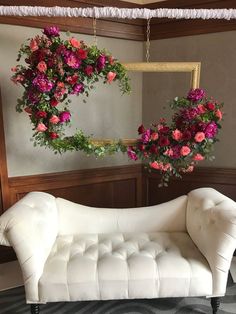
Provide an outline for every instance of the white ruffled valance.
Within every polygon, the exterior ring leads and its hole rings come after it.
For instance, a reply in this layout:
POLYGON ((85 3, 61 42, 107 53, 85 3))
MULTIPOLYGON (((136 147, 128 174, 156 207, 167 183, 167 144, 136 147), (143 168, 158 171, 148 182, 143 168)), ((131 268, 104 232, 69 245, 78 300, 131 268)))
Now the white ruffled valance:
POLYGON ((60 17, 84 17, 107 18, 132 19, 136 19, 138 18, 142 19, 159 18, 182 19, 223 19, 227 20, 236 19, 236 9, 179 9, 161 8, 153 10, 147 9, 146 8, 140 9, 136 8, 132 9, 125 8, 107 7, 77 8, 63 7, 59 7, 23 6, 0 6, 0 16, 37 16, 60 17))

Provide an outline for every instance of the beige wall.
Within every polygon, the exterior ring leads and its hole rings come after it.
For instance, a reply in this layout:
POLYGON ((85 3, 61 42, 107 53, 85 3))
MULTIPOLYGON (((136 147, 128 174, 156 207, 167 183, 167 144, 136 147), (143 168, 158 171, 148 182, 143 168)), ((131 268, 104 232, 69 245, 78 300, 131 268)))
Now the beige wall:
MULTIPOLYGON (((93 157, 87 157, 83 153, 77 152, 60 155, 55 155, 50 150, 38 147, 34 148, 30 140, 32 134, 30 122, 26 114, 22 114, 16 113, 15 109, 16 99, 22 95, 23 89, 14 85, 10 80, 11 73, 10 68, 16 64, 17 52, 21 44, 28 38, 40 33, 39 29, 25 27, 6 25, 1 25, 0 30, 0 84, 2 93, 7 153, 7 157, 9 176, 14 176, 34 174, 86 168, 119 165, 130 163, 126 155, 120 154, 102 159, 97 160, 93 157)), ((136 134, 136 130, 142 119, 142 74, 131 74, 132 82, 132 92, 130 96, 122 96, 115 83, 110 86, 105 86, 102 84, 90 95, 87 104, 83 104, 82 97, 73 97, 71 107, 73 114, 73 127, 68 133, 72 133, 76 127, 83 130, 88 134, 94 134, 94 137, 115 138, 129 137, 133 138, 136 134)), ((114 56, 123 61, 130 62, 141 61, 143 56, 143 43, 125 40, 105 38, 98 38, 98 46, 102 48, 106 47, 114 56)), ((74 34, 75 37, 85 40, 88 45, 92 43, 92 36, 74 34)))
MULTIPOLYGON (((236 168, 236 76, 235 72, 236 66, 236 31, 227 32, 186 37, 152 41, 151 44, 151 61, 200 61, 202 65, 200 86, 207 91, 208 96, 212 96, 218 100, 225 103, 224 109, 225 115, 222 129, 219 136, 220 142, 216 143, 215 148, 215 154, 216 158, 214 162, 205 162, 200 164, 201 166, 224 167, 236 168)), ((173 97, 185 95, 187 91, 190 77, 186 74, 149 74, 144 75, 143 110, 143 121, 147 124, 153 122, 153 117, 170 116, 170 110, 164 110, 162 106, 167 105, 167 99, 171 100, 173 97)))

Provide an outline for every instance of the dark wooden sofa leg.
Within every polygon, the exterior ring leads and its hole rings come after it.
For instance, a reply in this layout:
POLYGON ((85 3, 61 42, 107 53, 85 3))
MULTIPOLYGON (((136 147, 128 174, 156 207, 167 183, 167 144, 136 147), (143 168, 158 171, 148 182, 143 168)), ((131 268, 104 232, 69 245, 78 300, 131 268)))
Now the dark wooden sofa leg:
POLYGON ((31 304, 31 314, 39 314, 40 313, 39 304, 31 304))
POLYGON ((218 297, 212 297, 211 300, 211 304, 213 312, 213 314, 216 314, 220 306, 220 298, 218 297))

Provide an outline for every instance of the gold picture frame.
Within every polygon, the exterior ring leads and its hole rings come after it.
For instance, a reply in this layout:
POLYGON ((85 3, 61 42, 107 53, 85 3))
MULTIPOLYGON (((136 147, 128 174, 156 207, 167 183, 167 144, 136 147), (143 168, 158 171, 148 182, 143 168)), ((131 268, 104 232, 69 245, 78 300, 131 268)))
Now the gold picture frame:
MULTIPOLYGON (((199 88, 200 80, 201 62, 141 62, 139 63, 122 63, 128 71, 139 72, 165 72, 180 73, 178 72, 187 73, 191 73, 190 85, 190 89, 194 89, 199 88)), ((118 141, 111 139, 95 139, 90 141, 95 145, 99 145, 112 144, 118 141)), ((127 146, 135 144, 137 141, 137 139, 121 139, 121 143, 127 146)))

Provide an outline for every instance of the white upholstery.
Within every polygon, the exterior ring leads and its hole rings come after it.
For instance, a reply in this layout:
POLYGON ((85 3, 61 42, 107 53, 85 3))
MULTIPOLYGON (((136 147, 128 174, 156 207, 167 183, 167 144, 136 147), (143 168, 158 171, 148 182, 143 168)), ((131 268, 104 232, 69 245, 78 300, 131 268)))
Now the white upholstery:
POLYGON ((174 297, 197 296, 219 296, 225 293, 227 276, 233 252, 236 247, 236 203, 213 189, 204 188, 192 191, 188 196, 182 196, 172 201, 156 206, 131 209, 104 209, 87 207, 61 199, 57 199, 47 193, 35 192, 30 193, 3 214, 0 218, 0 244, 12 245, 15 250, 22 269, 26 291, 26 298, 28 303, 44 303, 52 301, 63 301, 138 298, 174 297))

